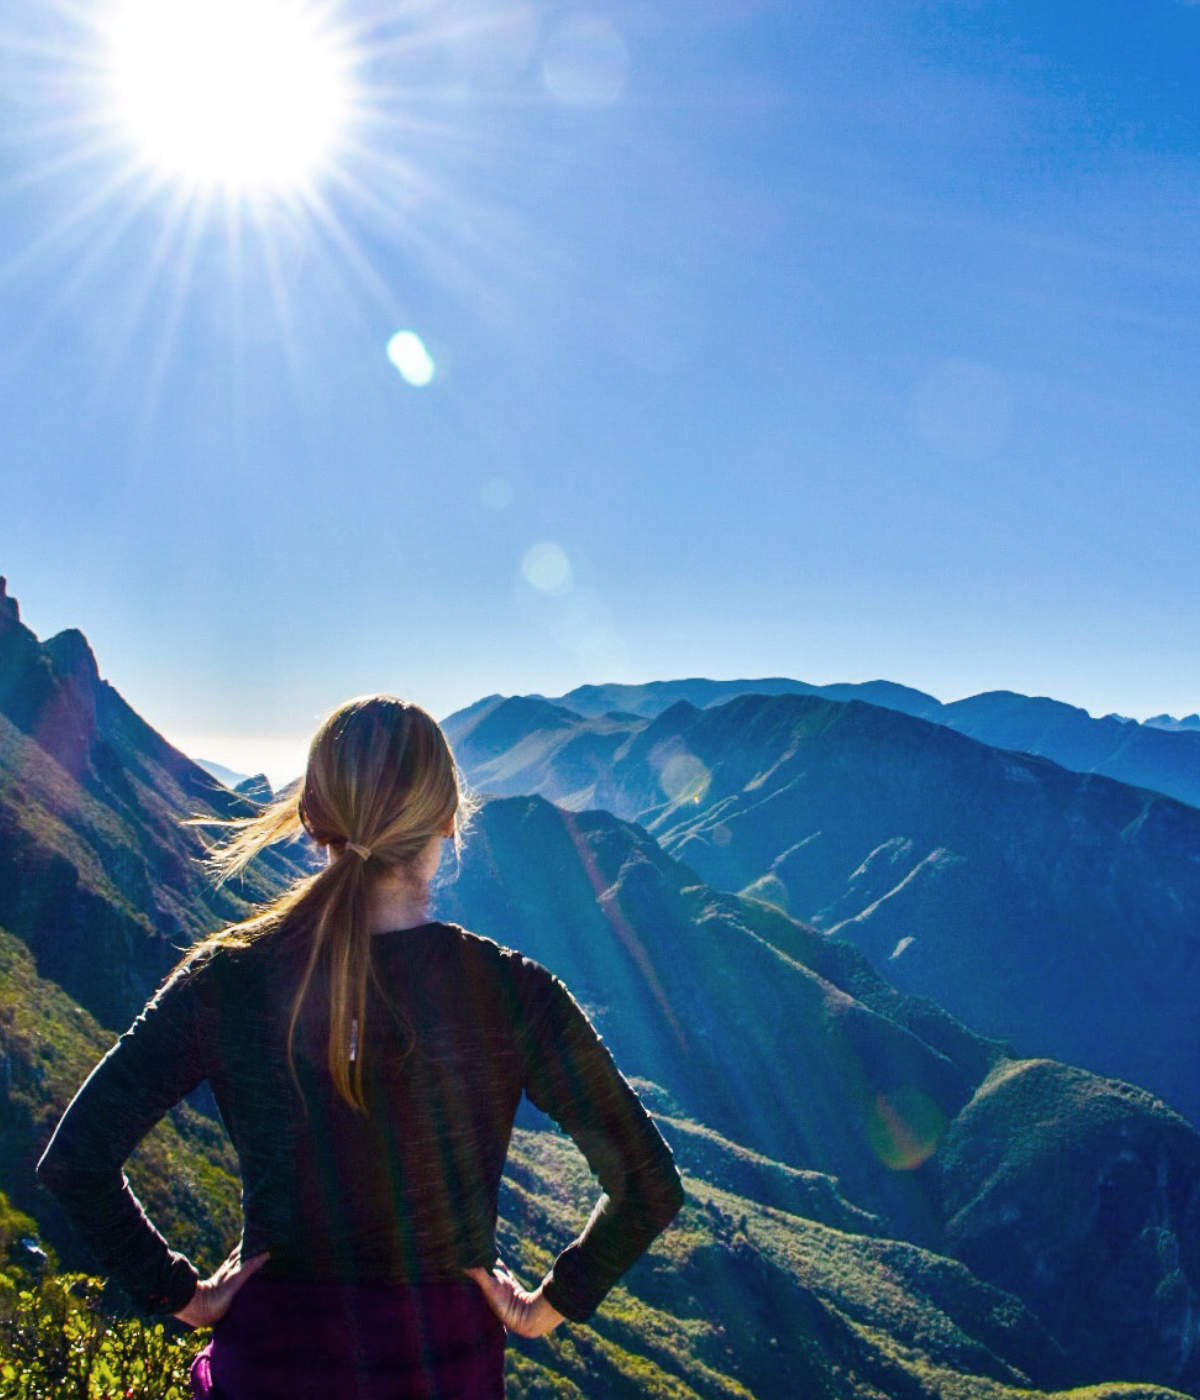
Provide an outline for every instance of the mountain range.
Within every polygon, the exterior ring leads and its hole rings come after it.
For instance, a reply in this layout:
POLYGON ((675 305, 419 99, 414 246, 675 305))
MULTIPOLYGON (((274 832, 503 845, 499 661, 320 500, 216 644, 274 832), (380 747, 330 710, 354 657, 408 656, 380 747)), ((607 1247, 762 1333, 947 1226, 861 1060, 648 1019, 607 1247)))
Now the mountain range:
MULTIPOLYGON (((839 701, 858 700, 944 725, 990 745, 1045 757, 1074 771, 1098 773, 1132 785, 1147 787, 1200 807, 1200 716, 1177 720, 1163 714, 1143 723, 1116 715, 1093 718, 1085 709, 1045 697, 1032 697, 1009 691, 989 691, 946 704, 920 690, 887 681, 814 685, 785 677, 723 681, 697 678, 631 685, 583 685, 549 702, 583 716, 596 717, 615 712, 652 718, 682 699, 697 709, 722 704, 743 694, 808 695, 839 701)), ((504 697, 490 696, 459 714, 467 717, 475 708, 492 705, 504 697)))
POLYGON ((859 947, 899 989, 932 998, 983 1034, 1145 1085, 1200 1122, 1200 1027, 1193 1011, 1200 993, 1200 810, 1158 794, 986 744, 929 721, 854 700, 780 694, 742 696, 701 710, 680 699, 651 719, 622 713, 586 718, 537 697, 515 697, 475 706, 445 721, 460 762, 476 787, 495 794, 538 793, 569 809, 599 807, 644 826, 665 852, 683 861, 709 886, 755 897, 859 947))
MULTIPOLYGON (((791 801, 796 755, 828 730, 839 743, 804 769, 857 812, 879 787, 887 818, 918 811, 912 792, 939 797, 927 827, 910 822, 914 854, 955 808, 936 789, 965 782, 957 807, 984 806, 998 842, 1042 807, 1043 834, 1057 830, 1057 802, 1085 836, 1100 819, 1080 794, 1109 781, 1058 772, 1032 808, 988 804, 996 764, 1018 761, 941 727, 872 705, 789 694, 591 719, 541 700, 483 704, 457 726, 465 761, 514 787, 482 804, 458 869, 439 887, 437 913, 527 951, 560 973, 585 1004, 676 1149, 689 1197, 679 1221, 630 1272, 590 1325, 510 1347, 509 1389, 515 1400, 812 1396, 853 1400, 1026 1400, 1033 1394, 1091 1400, 1163 1400, 1200 1393, 1200 1135, 1155 1094, 986 1034, 892 976, 926 933, 877 968, 862 947, 796 916, 796 864, 736 882, 778 838, 772 815, 791 801), (724 852, 729 880, 702 869, 709 844, 724 852), (855 768, 879 744, 874 771, 855 768)), ((39 642, 0 594, 0 1064, 0 1218, 11 1200, 68 1268, 89 1263, 51 1201, 33 1185, 32 1165, 71 1091, 184 944, 307 866, 305 851, 277 852, 236 891, 212 892, 196 862, 201 837, 182 817, 248 812, 254 797, 228 791, 144 724, 105 681, 80 633, 39 642)), ((137 1189, 170 1239, 210 1268, 230 1249, 237 1226, 236 1162, 210 1104, 200 1100, 171 1112, 130 1164, 137 1189)), ((581 1226, 596 1192, 581 1156, 553 1126, 529 1110, 518 1127, 501 1195, 503 1257, 532 1280, 581 1226)), ((1154 853, 1180 803, 1142 792, 1143 819, 1127 834, 1129 907, 1168 905, 1154 853)), ((1015 878, 1009 851, 992 876, 1015 878)))

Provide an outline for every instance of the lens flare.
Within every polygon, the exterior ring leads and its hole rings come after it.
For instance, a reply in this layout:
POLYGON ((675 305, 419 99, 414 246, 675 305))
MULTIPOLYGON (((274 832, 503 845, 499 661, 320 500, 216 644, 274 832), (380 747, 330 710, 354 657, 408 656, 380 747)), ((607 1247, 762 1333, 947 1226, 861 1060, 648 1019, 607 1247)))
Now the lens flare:
POLYGON ((589 108, 609 106, 619 100, 626 83, 629 66, 629 54, 623 39, 607 18, 589 14, 576 14, 566 19, 548 40, 543 54, 542 75, 548 91, 567 106, 589 108))
POLYGON ((571 583, 572 572, 570 562, 564 550, 555 542, 545 541, 534 545, 524 555, 521 564, 521 572, 526 581, 540 593, 559 594, 566 592, 571 583))
POLYGON ((694 755, 687 751, 674 753, 666 759, 659 771, 659 783, 663 791, 672 802, 680 804, 688 802, 698 804, 706 794, 711 782, 711 775, 706 765, 694 755))
POLYGON ((930 1096, 916 1086, 906 1085, 893 1090, 876 1094, 867 1117, 867 1135, 872 1148, 883 1164, 893 1170, 908 1171, 917 1169, 934 1153, 946 1125, 945 1114, 930 1096))
POLYGON ((425 387, 431 383, 436 373, 436 366, 419 335, 410 330, 403 330, 394 334, 388 342, 386 351, 388 359, 407 383, 414 387, 425 387))

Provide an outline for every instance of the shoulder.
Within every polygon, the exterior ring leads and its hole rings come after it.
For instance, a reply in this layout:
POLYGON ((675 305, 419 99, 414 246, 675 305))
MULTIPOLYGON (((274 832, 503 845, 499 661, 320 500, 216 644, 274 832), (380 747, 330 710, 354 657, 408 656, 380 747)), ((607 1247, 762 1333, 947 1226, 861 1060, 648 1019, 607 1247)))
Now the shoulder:
POLYGON ((519 950, 453 924, 438 924, 437 928, 449 935, 465 970, 491 981, 516 1019, 526 1022, 540 1018, 561 995, 569 995, 560 979, 541 963, 519 950))
POLYGON ((249 942, 229 941, 218 938, 202 940, 186 950, 155 993, 155 1000, 166 998, 190 1001, 197 1005, 209 1005, 214 998, 226 997, 239 988, 248 988, 257 975, 278 959, 283 951, 278 938, 264 937, 249 942))

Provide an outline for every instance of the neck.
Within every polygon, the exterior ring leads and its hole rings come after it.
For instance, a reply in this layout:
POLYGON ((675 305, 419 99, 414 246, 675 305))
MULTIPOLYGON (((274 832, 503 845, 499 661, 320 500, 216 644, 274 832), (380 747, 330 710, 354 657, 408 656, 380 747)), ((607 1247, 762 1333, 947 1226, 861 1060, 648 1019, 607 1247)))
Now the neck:
POLYGON ((428 921, 429 885, 415 886, 407 883, 401 886, 382 885, 373 892, 368 902, 367 915, 368 932, 372 935, 420 925, 428 921))

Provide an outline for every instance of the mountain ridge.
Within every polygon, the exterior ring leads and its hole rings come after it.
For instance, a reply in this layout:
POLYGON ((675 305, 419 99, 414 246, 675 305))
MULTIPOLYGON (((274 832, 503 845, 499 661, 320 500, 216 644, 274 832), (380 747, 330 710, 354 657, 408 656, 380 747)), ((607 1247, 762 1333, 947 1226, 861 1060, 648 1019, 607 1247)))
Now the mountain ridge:
MULTIPOLYGON (((782 677, 728 681, 698 677, 681 680, 581 686, 558 697, 538 697, 591 717, 614 710, 651 718, 680 697, 704 709, 744 694, 808 694, 841 701, 856 699, 942 724, 996 747, 1037 754, 1078 772, 1094 771, 1132 785, 1150 788, 1200 807, 1200 716, 1176 721, 1164 715, 1143 722, 1114 715, 1093 717, 1086 709, 1063 701, 1005 690, 987 691, 946 703, 925 692, 887 680, 817 685, 782 677)), ((447 720, 453 723, 462 710, 447 720)))

